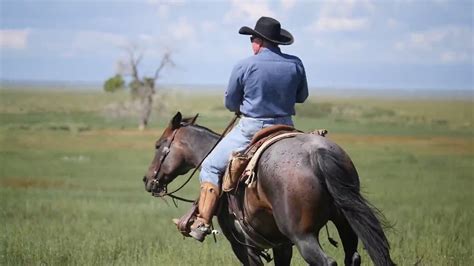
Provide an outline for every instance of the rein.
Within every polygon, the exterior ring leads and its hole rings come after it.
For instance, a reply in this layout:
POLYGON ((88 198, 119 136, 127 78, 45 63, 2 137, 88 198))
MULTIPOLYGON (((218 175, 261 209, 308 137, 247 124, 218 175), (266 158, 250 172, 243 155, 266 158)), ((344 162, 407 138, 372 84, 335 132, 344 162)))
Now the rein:
MULTIPOLYGON (((153 196, 164 197, 164 196, 168 196, 174 199, 180 200, 186 202, 195 202, 195 200, 191 200, 174 195, 173 194, 177 192, 183 188, 192 178, 199 169, 204 161, 220 142, 230 130, 234 125, 237 120, 240 116, 239 114, 236 114, 233 118, 229 123, 217 141, 214 145, 199 163, 194 169, 190 176, 187 179, 183 184, 176 189, 171 192, 165 192, 164 194, 158 193, 152 193, 153 196)), ((160 161, 160 165, 158 169, 155 171, 157 176, 163 162, 166 157, 167 153, 162 157, 160 161)), ((168 146, 168 152, 172 142, 173 141, 175 136, 178 129, 176 129, 173 133, 173 134, 168 146)))

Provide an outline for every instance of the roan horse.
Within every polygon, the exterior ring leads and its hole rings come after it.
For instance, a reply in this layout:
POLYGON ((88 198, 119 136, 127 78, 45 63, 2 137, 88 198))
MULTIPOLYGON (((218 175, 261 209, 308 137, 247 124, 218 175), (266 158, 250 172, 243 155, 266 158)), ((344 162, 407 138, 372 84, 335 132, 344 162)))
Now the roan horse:
MULTIPOLYGON (((271 146, 262 154, 257 167, 257 186, 242 188, 241 206, 247 222, 267 243, 257 244, 249 239, 235 223, 236 216, 228 211, 229 197, 221 196, 221 207, 217 215, 219 224, 224 234, 229 241, 235 254, 243 265, 262 265, 261 250, 272 248, 275 265, 290 265, 292 254, 292 246, 295 245, 305 261, 311 265, 338 265, 335 261, 324 253, 320 245, 318 237, 320 229, 330 220, 335 224, 344 248, 345 256, 345 265, 360 265, 361 259, 357 251, 358 239, 362 242, 375 265, 394 265, 389 252, 389 244, 377 216, 378 210, 367 202, 360 194, 358 174, 350 158, 338 145, 323 137, 310 134, 302 134, 295 137, 281 140, 271 146)), ((218 140, 220 135, 204 127, 195 124, 196 118, 183 119, 178 111, 157 142, 155 156, 143 181, 148 192, 165 194, 168 184, 178 176, 186 173, 200 163, 218 140)))

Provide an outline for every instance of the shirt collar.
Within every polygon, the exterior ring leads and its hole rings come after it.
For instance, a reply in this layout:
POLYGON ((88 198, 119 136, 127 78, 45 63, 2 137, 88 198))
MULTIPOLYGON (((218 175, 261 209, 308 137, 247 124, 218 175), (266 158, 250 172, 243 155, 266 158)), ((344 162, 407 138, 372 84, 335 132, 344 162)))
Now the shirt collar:
POLYGON ((279 47, 262 47, 259 52, 258 54, 271 52, 279 54, 281 54, 281 51, 279 47))

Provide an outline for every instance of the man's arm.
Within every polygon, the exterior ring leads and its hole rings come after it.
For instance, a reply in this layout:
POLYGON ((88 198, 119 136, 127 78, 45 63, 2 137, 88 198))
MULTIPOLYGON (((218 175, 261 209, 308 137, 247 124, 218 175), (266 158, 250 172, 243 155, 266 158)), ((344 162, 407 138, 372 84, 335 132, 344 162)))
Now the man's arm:
POLYGON ((225 93, 224 103, 226 108, 233 112, 238 112, 241 104, 243 100, 243 90, 244 88, 242 79, 243 77, 243 69, 240 64, 235 66, 231 74, 229 82, 228 87, 225 93))
POLYGON ((301 78, 300 83, 297 90, 296 98, 296 102, 299 103, 303 103, 307 98, 309 94, 308 89, 306 74, 303 65, 300 65, 299 72, 300 70, 301 78))

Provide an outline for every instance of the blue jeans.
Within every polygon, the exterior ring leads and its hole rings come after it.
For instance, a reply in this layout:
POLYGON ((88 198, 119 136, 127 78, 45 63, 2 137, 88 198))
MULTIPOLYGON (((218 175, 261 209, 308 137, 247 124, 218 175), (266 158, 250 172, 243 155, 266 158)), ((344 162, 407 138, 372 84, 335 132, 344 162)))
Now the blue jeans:
POLYGON ((219 185, 219 179, 223 176, 232 152, 239 152, 245 150, 256 132, 266 127, 277 124, 283 124, 293 126, 293 123, 291 117, 268 118, 256 118, 242 117, 239 122, 221 141, 203 162, 199 177, 201 182, 209 182, 217 186, 219 185))

